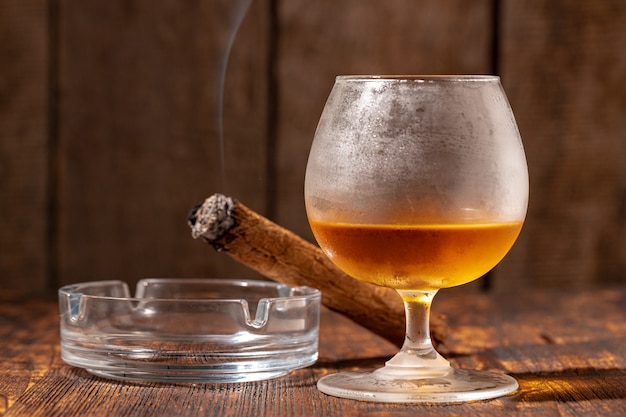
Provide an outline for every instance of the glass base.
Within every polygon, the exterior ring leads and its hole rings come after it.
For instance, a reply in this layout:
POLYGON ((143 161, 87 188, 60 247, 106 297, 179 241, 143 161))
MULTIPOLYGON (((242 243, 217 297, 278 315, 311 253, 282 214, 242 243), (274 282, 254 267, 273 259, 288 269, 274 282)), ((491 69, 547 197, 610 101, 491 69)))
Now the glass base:
POLYGON ((518 389, 519 385, 515 379, 507 375, 473 370, 452 369, 447 373, 435 377, 391 378, 383 373, 371 372, 344 372, 325 376, 319 380, 317 386, 320 391, 326 394, 338 397, 364 401, 381 402, 428 403, 451 403, 491 399, 509 394, 518 389))

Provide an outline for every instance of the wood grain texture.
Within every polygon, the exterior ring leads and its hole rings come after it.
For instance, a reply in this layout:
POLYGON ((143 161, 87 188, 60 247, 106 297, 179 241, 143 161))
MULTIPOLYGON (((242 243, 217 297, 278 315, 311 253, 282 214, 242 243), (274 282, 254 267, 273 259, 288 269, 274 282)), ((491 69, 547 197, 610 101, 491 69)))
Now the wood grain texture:
POLYGON ((514 110, 526 148, 531 178, 531 198, 527 222, 517 244, 491 277, 496 291, 533 287, 597 286, 626 281, 626 117, 626 88, 621 78, 626 71, 626 5, 620 0, 597 2, 482 0, 472 2, 417 0, 276 1, 254 0, 234 44, 226 81, 224 120, 226 169, 222 172, 216 133, 213 76, 215 46, 223 40, 224 20, 211 6, 226 0, 200 0, 191 2, 38 0, 0 1, 0 288, 47 290, 68 282, 117 277, 132 282, 147 276, 256 276, 252 272, 223 256, 209 253, 190 239, 184 220, 192 204, 215 192, 227 193, 299 235, 312 240, 304 212, 302 186, 307 154, 321 110, 337 73, 487 73, 498 70, 514 110))
POLYGON ((190 239, 185 220, 190 207, 207 194, 227 188, 249 197, 251 205, 264 207, 265 201, 267 94, 266 80, 267 54, 266 2, 256 2, 245 20, 234 48, 225 93, 224 146, 220 146, 219 87, 222 62, 235 16, 231 16, 242 2, 221 1, 173 2, 132 1, 128 2, 61 1, 60 13, 61 73, 59 191, 60 221, 59 229, 60 285, 71 282, 118 277, 131 282, 150 276, 210 276, 245 275, 247 270, 223 257, 210 258, 190 239))
POLYGON ((355 325, 342 316, 323 310, 320 331, 320 359, 316 365, 270 381, 235 384, 130 384, 99 379, 82 370, 65 365, 60 358, 56 301, 0 296, 0 409, 4 416, 93 416, 118 415, 151 416, 174 415, 181 417, 203 415, 238 416, 359 416, 364 415, 387 416, 541 416, 622 415, 626 408, 626 290, 622 288, 593 291, 540 291, 495 296, 470 294, 454 290, 444 291, 435 299, 434 312, 447 314, 453 335, 440 350, 457 366, 509 373, 518 379, 521 389, 513 395, 494 400, 452 405, 427 405, 381 404, 339 399, 321 394, 314 385, 322 375, 346 369, 363 369, 379 366, 397 350, 395 346, 355 325))
POLYGON ((626 69, 626 3, 619 0, 599 2, 579 2, 534 0, 528 2, 502 1, 500 66, 504 85, 514 110, 526 149, 530 176, 530 204, 528 218, 520 239, 494 279, 497 286, 503 288, 538 286, 561 287, 599 285, 626 280, 626 123, 626 85, 623 80, 626 69))
POLYGON ((48 60, 49 56, 47 6, 46 2, 30 0, 20 1, 0 1, 0 277, 1 287, 19 290, 34 289, 44 290, 48 285, 48 227, 51 220, 48 216, 48 145, 48 91, 48 60))

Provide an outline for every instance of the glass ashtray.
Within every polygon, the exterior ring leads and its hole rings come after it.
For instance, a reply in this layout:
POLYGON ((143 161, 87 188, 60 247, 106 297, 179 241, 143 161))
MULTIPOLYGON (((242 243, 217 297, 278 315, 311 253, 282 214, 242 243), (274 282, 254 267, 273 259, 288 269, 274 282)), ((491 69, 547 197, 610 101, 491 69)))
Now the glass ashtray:
POLYGON ((268 281, 219 279, 146 279, 138 282, 135 297, 131 296, 128 285, 121 281, 94 281, 65 286, 59 289, 61 351, 63 360, 68 364, 85 369, 98 376, 120 380, 205 383, 254 381, 274 378, 314 363, 318 355, 319 314, 321 295, 319 290, 307 287, 293 287, 268 281))

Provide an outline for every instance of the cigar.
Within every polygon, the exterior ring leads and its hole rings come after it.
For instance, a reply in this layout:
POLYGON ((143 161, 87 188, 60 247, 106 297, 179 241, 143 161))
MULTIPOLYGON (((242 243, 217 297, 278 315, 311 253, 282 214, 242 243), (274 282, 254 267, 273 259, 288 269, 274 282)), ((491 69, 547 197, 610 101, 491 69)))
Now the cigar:
MULTIPOLYGON (((400 346, 404 340, 405 330, 405 316, 403 302, 395 290, 358 281, 339 270, 317 246, 260 215, 233 198, 218 194, 214 194, 192 210, 188 218, 193 238, 202 238, 216 250, 222 252, 271 280, 289 285, 314 287, 322 291, 322 303, 329 308, 344 315, 359 325, 400 346)), ((445 334, 445 320, 439 316, 432 316, 431 321, 431 337, 435 345, 443 343, 445 334)))

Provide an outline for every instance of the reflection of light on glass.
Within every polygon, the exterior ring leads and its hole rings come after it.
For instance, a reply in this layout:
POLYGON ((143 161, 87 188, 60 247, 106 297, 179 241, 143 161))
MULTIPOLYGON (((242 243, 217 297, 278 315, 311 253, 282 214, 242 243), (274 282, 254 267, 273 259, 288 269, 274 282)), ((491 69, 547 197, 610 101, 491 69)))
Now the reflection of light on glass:
POLYGON ((319 391, 344 398, 388 402, 458 402, 494 398, 514 392, 519 387, 515 379, 501 373, 453 368, 432 346, 429 329, 430 305, 438 289, 461 285, 479 278, 494 267, 506 254, 517 238, 525 217, 528 195, 528 175, 520 137, 514 123, 500 128, 499 140, 495 143, 486 129, 477 130, 477 126, 485 121, 494 128, 500 119, 514 120, 509 105, 486 106, 487 97, 504 94, 497 76, 338 76, 324 108, 314 136, 305 175, 305 203, 310 226, 318 243, 336 266, 347 274, 364 282, 396 289, 404 302, 406 313, 406 338, 400 351, 381 368, 368 372, 345 372, 325 376, 318 381, 319 391))
POLYGON ((178 382, 234 382, 262 380, 281 376, 295 369, 311 365, 317 360, 320 291, 305 287, 294 288, 266 281, 215 279, 172 279, 145 279, 138 283, 139 294, 148 298, 130 298, 125 283, 108 281, 76 284, 59 289, 61 351, 63 360, 68 364, 83 368, 98 376, 124 380, 178 382))

